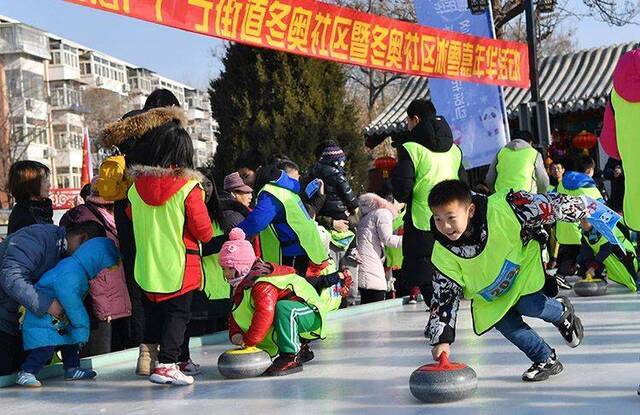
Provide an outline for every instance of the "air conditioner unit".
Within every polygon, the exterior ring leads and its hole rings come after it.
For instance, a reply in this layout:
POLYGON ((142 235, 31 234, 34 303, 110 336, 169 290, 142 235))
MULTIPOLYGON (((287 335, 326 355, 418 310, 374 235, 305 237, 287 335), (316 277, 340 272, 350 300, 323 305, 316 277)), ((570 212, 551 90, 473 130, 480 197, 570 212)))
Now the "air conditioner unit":
POLYGON ((103 78, 99 76, 97 76, 95 80, 96 86, 102 86, 104 83, 103 78))
POLYGON ((130 92, 131 89, 129 84, 127 83, 126 83, 122 85, 122 89, 123 93, 127 93, 130 92))
POLYGON ((44 159, 55 158, 57 154, 56 149, 52 147, 47 147, 49 148, 43 149, 43 157, 44 159))

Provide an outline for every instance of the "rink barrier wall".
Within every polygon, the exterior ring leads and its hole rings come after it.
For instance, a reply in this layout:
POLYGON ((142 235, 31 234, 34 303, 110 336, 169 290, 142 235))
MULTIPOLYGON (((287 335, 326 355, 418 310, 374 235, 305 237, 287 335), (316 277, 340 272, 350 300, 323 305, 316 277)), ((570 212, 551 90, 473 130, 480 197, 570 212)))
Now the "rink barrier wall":
MULTIPOLYGON (((84 368, 90 368, 99 372, 103 368, 128 361, 132 363, 131 372, 134 377, 135 363, 138 357, 138 347, 125 350, 81 359, 81 366, 84 368)), ((408 297, 401 298, 383 301, 341 309, 328 314, 327 318, 329 321, 340 320, 357 316, 367 313, 376 312, 397 307, 407 303, 408 297)), ((228 331, 224 331, 204 336, 191 338, 190 343, 190 348, 195 349, 210 345, 218 345, 228 343, 228 331)), ((61 362, 45 367, 38 376, 38 379, 44 380, 63 376, 63 370, 61 362)), ((10 375, 0 376, 0 388, 3 388, 15 385, 16 377, 15 373, 10 375)))

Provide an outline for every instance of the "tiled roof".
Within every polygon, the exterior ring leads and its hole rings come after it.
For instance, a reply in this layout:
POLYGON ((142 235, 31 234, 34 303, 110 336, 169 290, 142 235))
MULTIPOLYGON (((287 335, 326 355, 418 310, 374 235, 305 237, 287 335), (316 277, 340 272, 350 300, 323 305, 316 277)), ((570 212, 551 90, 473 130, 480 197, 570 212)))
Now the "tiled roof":
MULTIPOLYGON (((604 107, 610 90, 612 73, 620 56, 629 50, 640 47, 640 43, 628 43, 613 46, 580 51, 570 54, 553 56, 542 59, 539 64, 540 82, 540 91, 542 99, 547 101, 550 114, 563 113, 604 107)), ((428 78, 418 77, 409 77, 405 82, 402 90, 390 105, 370 124, 363 130, 366 137, 386 137, 405 130, 406 108, 413 99, 429 98, 428 78)), ((508 87, 504 88, 507 112, 510 117, 517 117, 519 104, 530 101, 530 91, 526 89, 508 87)))

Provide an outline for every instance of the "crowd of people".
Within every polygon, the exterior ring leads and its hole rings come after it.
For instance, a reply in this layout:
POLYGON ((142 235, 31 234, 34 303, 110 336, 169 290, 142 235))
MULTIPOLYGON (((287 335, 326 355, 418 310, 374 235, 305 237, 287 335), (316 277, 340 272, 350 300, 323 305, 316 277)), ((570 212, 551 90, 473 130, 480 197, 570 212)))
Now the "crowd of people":
MULTIPOLYGON (((79 358, 139 346, 136 373, 158 384, 189 385, 202 370, 189 354, 189 338, 228 329, 230 342, 241 347, 260 347, 274 359, 266 375, 279 376, 298 372, 313 358, 312 341, 324 338, 327 313, 343 307, 380 301, 399 295, 409 295, 412 303, 420 292, 431 313, 424 332, 432 347, 434 360, 451 351, 461 297, 472 299, 473 326, 479 336, 494 327, 533 362, 521 377, 526 381, 540 381, 563 371, 555 350, 521 319, 525 315, 552 323, 572 348, 581 344, 584 329, 569 299, 558 291, 570 287, 566 275, 606 278, 637 291, 638 263, 631 233, 619 222, 612 241, 591 223, 592 216, 606 201, 593 177, 597 164, 587 155, 571 168, 558 159, 546 167, 530 133, 521 130, 495 157, 484 184, 471 192, 462 163, 462 151, 453 141, 451 129, 429 100, 414 100, 407 109, 408 135, 394 142, 399 160, 388 183, 376 193, 355 194, 346 171, 347 156, 334 140, 323 141, 315 150, 316 162, 305 170, 284 154, 263 155, 253 149, 242 154, 218 191, 211 169, 193 169, 193 147, 178 100, 168 90, 154 90, 143 109, 128 113, 103 129, 101 146, 114 150, 84 194, 84 203, 68 211, 55 226, 49 191, 49 168, 34 161, 18 161, 10 168, 9 185, 15 204, 9 220, 8 236, 0 248, 0 375, 17 372, 17 385, 39 388, 38 372, 60 351, 66 380, 93 379, 97 373, 81 367, 79 358), (555 278, 548 271, 558 267, 555 278)), ((609 161, 602 176, 613 182, 609 208, 622 214, 621 162, 609 161)))

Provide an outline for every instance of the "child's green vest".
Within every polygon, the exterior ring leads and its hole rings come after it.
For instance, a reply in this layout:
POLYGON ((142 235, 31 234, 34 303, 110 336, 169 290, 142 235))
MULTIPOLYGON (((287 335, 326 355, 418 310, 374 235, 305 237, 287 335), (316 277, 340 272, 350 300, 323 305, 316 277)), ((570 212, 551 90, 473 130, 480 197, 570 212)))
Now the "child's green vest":
MULTIPOLYGON (((635 249, 631 242, 625 238, 624 234, 616 227, 614 231, 615 236, 623 245, 627 255, 632 255, 632 262, 627 267, 615 253, 609 254, 604 261, 604 265, 609 279, 628 288, 633 292, 637 292, 635 277, 638 271, 638 262, 635 253, 635 249)), ((605 244, 609 242, 601 234, 598 239, 592 244, 586 236, 584 239, 588 246, 592 249, 594 256, 598 254, 601 248, 605 244)))
MULTIPOLYGON (((320 332, 302 333, 301 336, 308 339, 325 338, 326 309, 322 301, 314 288, 303 278, 295 274, 289 274, 287 275, 276 276, 270 275, 257 278, 253 285, 264 282, 271 284, 282 290, 289 289, 306 304, 319 313, 322 322, 320 332)), ((245 334, 251 325, 255 309, 251 293, 253 287, 249 287, 244 290, 241 303, 232 310, 233 317, 237 324, 245 334)), ((272 326, 265 337, 257 346, 268 353, 273 357, 278 354, 277 338, 272 326)))
MULTIPOLYGON (((204 273, 204 285, 203 290, 209 300, 229 299, 231 295, 231 287, 230 285, 224 276, 222 268, 219 263, 219 254, 214 254, 202 258, 202 262, 204 273)), ((214 219, 212 223, 214 238, 223 234, 223 232, 221 228, 214 219)))
POLYGON ((624 219, 625 223, 633 230, 640 231, 640 191, 640 149, 640 102, 635 103, 627 101, 618 94, 615 89, 611 91, 611 104, 615 114, 615 121, 617 144, 625 173, 625 191, 623 203, 624 219))
POLYGON ((183 239, 185 224, 185 200, 193 188, 200 185, 194 180, 189 180, 185 185, 162 205, 158 206, 151 206, 144 202, 137 191, 135 183, 129 190, 128 195, 132 211, 134 238, 136 242, 136 250, 134 270, 135 280, 144 291, 149 293, 166 294, 178 292, 182 287, 185 270, 186 255, 200 255, 199 251, 193 252, 187 252, 183 239))
MULTIPOLYGON (((581 245, 582 233, 578 224, 577 223, 557 222, 556 225, 556 238, 558 242, 563 245, 581 245)), ((587 196, 596 199, 603 199, 602 195, 596 187, 590 187, 574 189, 569 190, 564 187, 562 183, 559 183, 557 189, 557 193, 573 196, 587 196)))
MULTIPOLYGON (((274 196, 284 207, 287 222, 298 238, 300 244, 311 261, 316 264, 320 264, 327 259, 328 255, 317 230, 315 222, 309 217, 305 209, 299 196, 291 191, 268 183, 260 192, 266 192, 274 196)), ((282 255, 280 243, 274 228, 272 224, 260 233, 260 245, 262 253, 262 257, 264 261, 278 264, 282 264, 282 255)))
POLYGON ((445 180, 458 178, 458 172, 462 159, 462 153, 460 149, 457 145, 453 145, 447 152, 439 153, 431 151, 424 146, 414 142, 409 142, 402 145, 410 156, 415 170, 415 181, 413 189, 411 210, 413 223, 416 228, 425 231, 430 231, 430 221, 432 214, 428 204, 428 196, 433 187, 439 183, 445 180))
POLYGON ((532 189, 535 178, 535 163, 539 153, 532 147, 518 149, 514 149, 503 147, 497 154, 495 192, 508 191, 512 189, 516 191, 523 190, 528 192, 532 189))
POLYGON ((455 254, 436 241, 432 256, 433 267, 462 287, 464 296, 472 301, 471 306, 475 333, 481 335, 497 324, 522 296, 534 293, 542 289, 545 281, 540 244, 533 240, 524 245, 521 239, 521 225, 507 201, 503 192, 489 197, 487 209, 487 240, 484 249, 474 258, 463 258, 455 254))
MULTIPOLYGON (((394 269, 398 269, 402 266, 403 258, 402 247, 396 248, 385 247, 386 267, 394 269)), ((406 211, 403 209, 397 217, 393 221, 393 232, 395 233, 403 226, 404 216, 406 211)))

